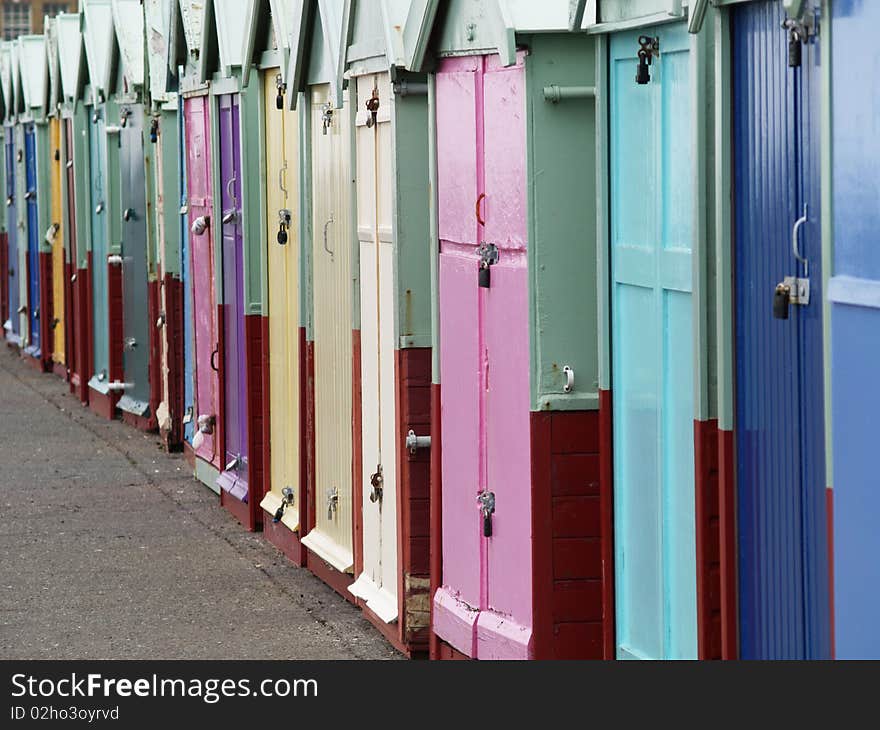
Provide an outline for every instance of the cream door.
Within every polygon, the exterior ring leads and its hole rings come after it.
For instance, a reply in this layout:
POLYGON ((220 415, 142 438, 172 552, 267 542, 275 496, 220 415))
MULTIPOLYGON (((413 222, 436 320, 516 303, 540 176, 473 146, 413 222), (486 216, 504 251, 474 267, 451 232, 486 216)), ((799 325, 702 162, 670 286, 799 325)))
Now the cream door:
POLYGON ((350 217, 351 203, 351 127, 347 108, 333 109, 328 84, 311 88, 312 216, 313 312, 316 457, 315 490, 316 526, 302 541, 308 548, 340 571, 350 572, 353 566, 352 537, 352 236, 350 217))
POLYGON ((397 619, 397 462, 395 388, 394 266, 392 219, 393 172, 392 165, 391 85, 389 75, 385 73, 358 77, 356 129, 357 162, 358 235, 360 250, 361 373, 362 399, 362 469, 363 561, 363 572, 349 590, 366 601, 367 607, 388 623, 397 619))
POLYGON ((65 365, 65 285, 64 214, 62 202, 62 178, 65 173, 62 169, 61 119, 54 118, 49 121, 51 164, 51 215, 49 235, 52 241, 53 321, 51 326, 54 340, 52 348, 54 362, 65 365))
POLYGON ((280 522, 293 531, 299 530, 300 512, 300 371, 299 348, 299 268, 298 207, 299 193, 298 118, 296 112, 276 109, 276 69, 264 73, 266 136, 267 199, 269 307, 270 487, 260 506, 273 518, 280 515, 280 522), (289 487, 291 497, 286 497, 284 490, 289 487))

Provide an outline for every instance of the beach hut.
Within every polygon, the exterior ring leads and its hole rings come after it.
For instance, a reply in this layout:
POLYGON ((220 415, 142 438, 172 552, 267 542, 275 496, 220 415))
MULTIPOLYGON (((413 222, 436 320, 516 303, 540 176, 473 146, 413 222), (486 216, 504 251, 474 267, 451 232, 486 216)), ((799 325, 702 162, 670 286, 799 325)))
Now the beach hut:
POLYGON ((183 191, 180 162, 182 149, 179 134, 178 101, 168 63, 168 47, 172 0, 150 0, 144 4, 148 82, 149 127, 146 131, 145 150, 155 158, 148 184, 148 197, 151 201, 149 228, 155 240, 155 265, 158 284, 158 315, 154 323, 159 332, 158 371, 155 375, 159 404, 156 411, 157 424, 165 446, 170 450, 181 450, 184 441, 185 419, 190 426, 193 420, 185 399, 185 379, 188 374, 191 383, 191 367, 187 370, 186 359, 189 348, 184 329, 184 293, 186 286, 181 265, 182 201, 183 191))
POLYGON ((64 207, 60 223, 64 232, 66 253, 65 287, 66 359, 70 389, 86 405, 89 394, 88 382, 92 374, 91 311, 91 271, 89 262, 90 232, 89 132, 91 125, 89 112, 85 105, 85 89, 88 73, 83 42, 81 14, 63 13, 56 17, 55 28, 59 67, 62 164, 62 203, 64 207))
POLYGON ((203 42, 204 3, 200 0, 180 0, 172 3, 168 45, 169 71, 176 75, 182 112, 181 140, 185 140, 183 167, 186 180, 185 197, 181 207, 181 224, 184 228, 182 250, 186 250, 182 263, 191 273, 184 302, 191 302, 192 338, 192 409, 191 440, 185 444, 184 450, 201 482, 219 493, 218 478, 223 464, 219 425, 220 403, 219 359, 220 339, 217 283, 221 272, 215 250, 214 232, 217 226, 213 211, 213 139, 210 82, 201 82, 200 71, 203 42))
POLYGON ((4 211, 3 215, 5 239, 4 265, 2 269, 4 284, 4 305, 2 322, 5 340, 14 346, 20 344, 19 302, 18 232, 16 204, 15 173, 16 158, 14 121, 16 113, 16 99, 14 93, 12 66, 12 42, 1 42, 0 47, 0 85, 3 97, 3 146, 4 156, 3 173, 4 211))
POLYGON ((27 337, 23 351, 46 371, 51 367, 53 344, 50 340, 52 316, 52 248, 46 239, 47 225, 51 205, 48 170, 50 156, 47 111, 48 89, 48 66, 45 36, 41 35, 20 36, 16 43, 18 53, 23 103, 23 109, 19 119, 23 136, 25 190, 23 200, 25 211, 27 243, 27 337))
POLYGON ((47 105, 49 133, 48 137, 49 173, 49 226, 45 234, 46 240, 51 246, 51 293, 52 317, 49 326, 51 345, 51 367, 57 375, 67 380, 69 376, 67 363, 68 347, 66 340, 69 280, 66 246, 67 232, 64 223, 66 207, 64 201, 64 180, 66 173, 64 166, 65 146, 62 133, 61 104, 62 97, 57 32, 57 22, 55 18, 45 18, 45 39, 48 69, 48 101, 47 105))
POLYGON ((429 78, 432 204, 435 208, 431 242, 433 340, 431 521, 433 657, 480 659, 597 658, 608 656, 613 585, 607 579, 611 548, 607 485, 600 483, 600 463, 611 451, 600 443, 603 398, 598 383, 597 248, 597 124, 598 69, 597 44, 591 34, 568 35, 569 3, 485 2, 427 3, 402 26, 407 69, 434 71, 429 78))
POLYGON ((831 633, 826 496, 827 487, 824 403, 824 330, 821 179, 821 57, 818 33, 818 2, 786 3, 764 0, 739 4, 729 10, 733 65, 732 85, 733 203, 733 327, 738 548, 739 656, 751 659, 819 659, 831 656, 831 633))
POLYGON ((301 126, 300 158, 302 162, 300 211, 304 291, 302 316, 306 324, 305 358, 309 388, 305 394, 309 508, 301 526, 302 542, 308 549, 308 568, 349 600, 355 599, 349 591, 360 546, 354 539, 354 529, 360 505, 354 503, 353 483, 361 478, 353 446, 359 439, 359 374, 360 351, 356 296, 359 269, 354 186, 353 131, 355 111, 343 80, 345 5, 341 0, 302 2, 293 18, 289 69, 287 79, 287 103, 298 110, 301 126))
POLYGON ((355 566, 355 581, 349 589, 364 608, 366 614, 401 651, 411 654, 428 649, 429 597, 429 459, 431 356, 431 315, 428 86, 426 73, 409 73, 405 67, 413 40, 400 30, 423 17, 420 3, 348 2, 346 9, 349 31, 345 52, 350 101, 355 110, 355 170, 359 251, 360 369, 360 433, 354 438, 359 465, 354 484, 354 509, 360 522, 360 557, 355 566))
POLYGON ((115 60, 115 37, 110 0, 84 0, 82 7, 83 19, 82 26, 89 78, 85 99, 89 117, 88 142, 89 157, 88 178, 90 182, 89 199, 88 241, 91 301, 91 375, 89 381, 89 407, 109 420, 116 416, 116 405, 124 389, 122 350, 123 339, 121 221, 119 194, 119 153, 118 136, 108 140, 107 127, 111 127, 111 133, 118 131, 118 108, 112 95, 111 77, 115 60))
POLYGON ((875 659, 880 653, 880 629, 876 619, 880 605, 880 569, 875 557, 880 549, 880 495, 877 491, 876 442, 871 424, 880 402, 876 376, 880 342, 880 252, 877 239, 880 146, 874 128, 880 113, 880 84, 867 72, 874 57, 868 44, 875 23, 880 22, 880 7, 874 2, 833 2, 823 19, 821 46, 831 90, 825 120, 833 146, 823 158, 833 217, 825 219, 826 250, 834 257, 828 289, 831 315, 831 376, 833 448, 833 604, 835 656, 840 659, 875 659))
POLYGON ((107 120, 108 154, 117 159, 119 210, 111 213, 111 244, 119 242, 121 260, 117 265, 122 271, 122 382, 115 386, 120 395, 117 407, 124 421, 142 430, 155 430, 160 388, 159 331, 154 325, 159 315, 159 289, 155 271, 156 243, 148 224, 152 220, 147 197, 147 180, 154 162, 151 145, 145 145, 145 135, 149 124, 145 107, 145 46, 143 9, 139 0, 111 0, 113 30, 112 59, 108 91, 117 112, 116 118, 107 120))
MULTIPOLYGON (((3 329, 5 340, 5 324, 8 320, 9 292, 9 275, 7 219, 6 205, 2 205, 0 209, 0 325, 3 329)), ((2 49, 0 49, 0 159, 0 190, 6 191, 6 182, 5 159, 6 154, 5 145, 6 128, 2 123, 6 116, 6 97, 2 82, 2 49)))
POLYGON ((262 214, 265 243, 266 286, 267 360, 264 364, 264 391, 268 412, 266 423, 267 477, 265 494, 261 502, 264 535, 297 564, 304 565, 306 554, 300 543, 300 527, 306 513, 306 462, 303 449, 303 400, 305 369, 301 356, 304 352, 305 330, 301 315, 302 279, 301 220, 299 182, 300 174, 300 137, 299 114, 286 104, 289 52, 295 3, 290 0, 263 1, 251 3, 245 51, 248 67, 245 72, 249 84, 259 84, 261 88, 264 148, 265 204, 262 214))
POLYGON ((220 392, 220 473, 217 482, 221 490, 221 502, 247 529, 256 530, 262 523, 265 470, 265 403, 263 389, 266 362, 264 322, 265 280, 265 209, 262 203, 264 154, 260 122, 262 98, 261 79, 255 73, 248 83, 244 53, 250 6, 235 0, 206 0, 203 7, 199 81, 211 84, 211 111, 215 220, 215 262, 219 264, 218 309, 220 392))

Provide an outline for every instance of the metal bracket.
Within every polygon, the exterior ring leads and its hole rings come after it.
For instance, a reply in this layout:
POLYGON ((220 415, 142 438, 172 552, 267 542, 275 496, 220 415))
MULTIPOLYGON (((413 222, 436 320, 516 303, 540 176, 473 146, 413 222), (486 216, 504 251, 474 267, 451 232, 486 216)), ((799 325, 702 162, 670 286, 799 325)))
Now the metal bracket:
POLYGON ((783 286, 788 287, 790 291, 789 298, 789 302, 794 305, 807 306, 810 302, 810 279, 789 276, 784 278, 783 282, 783 286))
POLYGON ((328 520, 334 519, 334 515, 338 510, 338 504, 339 496, 337 487, 334 486, 327 494, 326 498, 328 513, 328 520))
POLYGON ((370 496, 370 501, 373 503, 381 502, 383 497, 384 487, 384 478, 382 464, 377 465, 377 470, 371 477, 370 482, 372 489, 370 496))
POLYGON ((405 440, 405 445, 410 454, 414 456, 419 449, 426 449, 431 447, 431 436, 417 436, 412 428, 408 433, 405 440))
POLYGON ((329 128, 332 124, 333 120, 333 108, 329 101, 322 106, 322 115, 323 133, 326 137, 329 128))
POLYGON ((499 260, 499 252, 496 245, 483 242, 477 249, 477 253, 479 254, 481 267, 485 268, 497 264, 499 260))

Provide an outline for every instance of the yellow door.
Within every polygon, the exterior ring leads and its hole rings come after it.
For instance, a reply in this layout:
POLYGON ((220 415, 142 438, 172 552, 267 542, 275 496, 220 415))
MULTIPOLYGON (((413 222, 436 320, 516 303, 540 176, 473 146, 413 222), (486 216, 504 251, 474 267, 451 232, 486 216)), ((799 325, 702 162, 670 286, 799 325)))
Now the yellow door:
POLYGON ((299 272, 298 204, 299 196, 298 118, 296 112, 276 109, 276 70, 271 70, 264 73, 265 101, 267 219, 268 231, 268 280, 270 436, 270 488, 260 506, 273 517, 280 507, 284 506, 281 522, 294 532, 299 528, 300 447, 299 272), (283 489, 292 488, 293 502, 286 498, 283 489))
POLYGON ((54 320, 52 324, 54 338, 53 353, 53 362, 64 365, 65 361, 65 258, 63 219, 64 211, 62 196, 62 179, 65 174, 62 161, 64 157, 61 147, 61 120, 56 117, 50 120, 50 146, 51 224, 50 235, 54 235, 52 244, 53 308, 54 320))
POLYGON ((311 94, 312 213, 313 312, 316 457, 315 490, 316 527, 302 540, 307 547, 340 571, 351 572, 353 566, 352 537, 352 231, 350 216, 352 202, 351 133, 347 98, 343 109, 332 109, 329 84, 312 87, 311 94))
MULTIPOLYGON (((162 151, 161 136, 159 143, 151 145, 155 161, 150 179, 147 169, 148 179, 147 183, 152 189, 152 198, 154 202, 155 228, 157 239, 158 276, 159 280, 159 308, 161 312, 170 313, 165 286, 166 273, 168 266, 166 246, 166 204, 163 187, 165 161, 162 151)), ((169 400, 170 386, 169 381, 170 375, 169 354, 170 350, 169 333, 170 329, 167 325, 161 328, 160 339, 161 364, 160 368, 161 388, 161 399, 156 414, 160 431, 167 432, 173 428, 169 400)), ((171 206, 176 201, 170 201, 171 206)))
POLYGON ((390 623, 398 617, 397 584, 397 479, 395 358, 395 301, 392 214, 393 175, 392 164, 391 85, 389 73, 357 77, 357 114, 356 118, 358 229, 360 260, 362 437, 362 503, 354 508, 362 510, 363 572, 350 588, 377 616, 390 623))

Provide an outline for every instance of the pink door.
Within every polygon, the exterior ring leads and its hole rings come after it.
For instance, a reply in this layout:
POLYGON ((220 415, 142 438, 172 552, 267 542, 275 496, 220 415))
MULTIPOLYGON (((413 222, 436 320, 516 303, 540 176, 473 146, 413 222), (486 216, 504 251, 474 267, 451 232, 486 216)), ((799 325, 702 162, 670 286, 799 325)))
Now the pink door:
POLYGON ((514 67, 501 67, 497 56, 445 59, 437 75, 437 130, 440 255, 441 395, 443 512, 443 581, 435 599, 435 632, 458 650, 476 659, 527 658, 531 655, 532 594, 531 587, 531 483, 530 479, 528 289, 526 260, 525 81, 522 56, 514 67))
POLYGON ((188 141, 187 171, 189 218, 191 225, 192 277, 195 353, 195 412, 197 435, 193 442, 197 455, 220 469, 220 457, 216 422, 219 402, 217 311, 214 289, 214 260, 212 202, 210 131, 207 95, 186 99, 184 108, 186 129, 185 134, 188 141))

